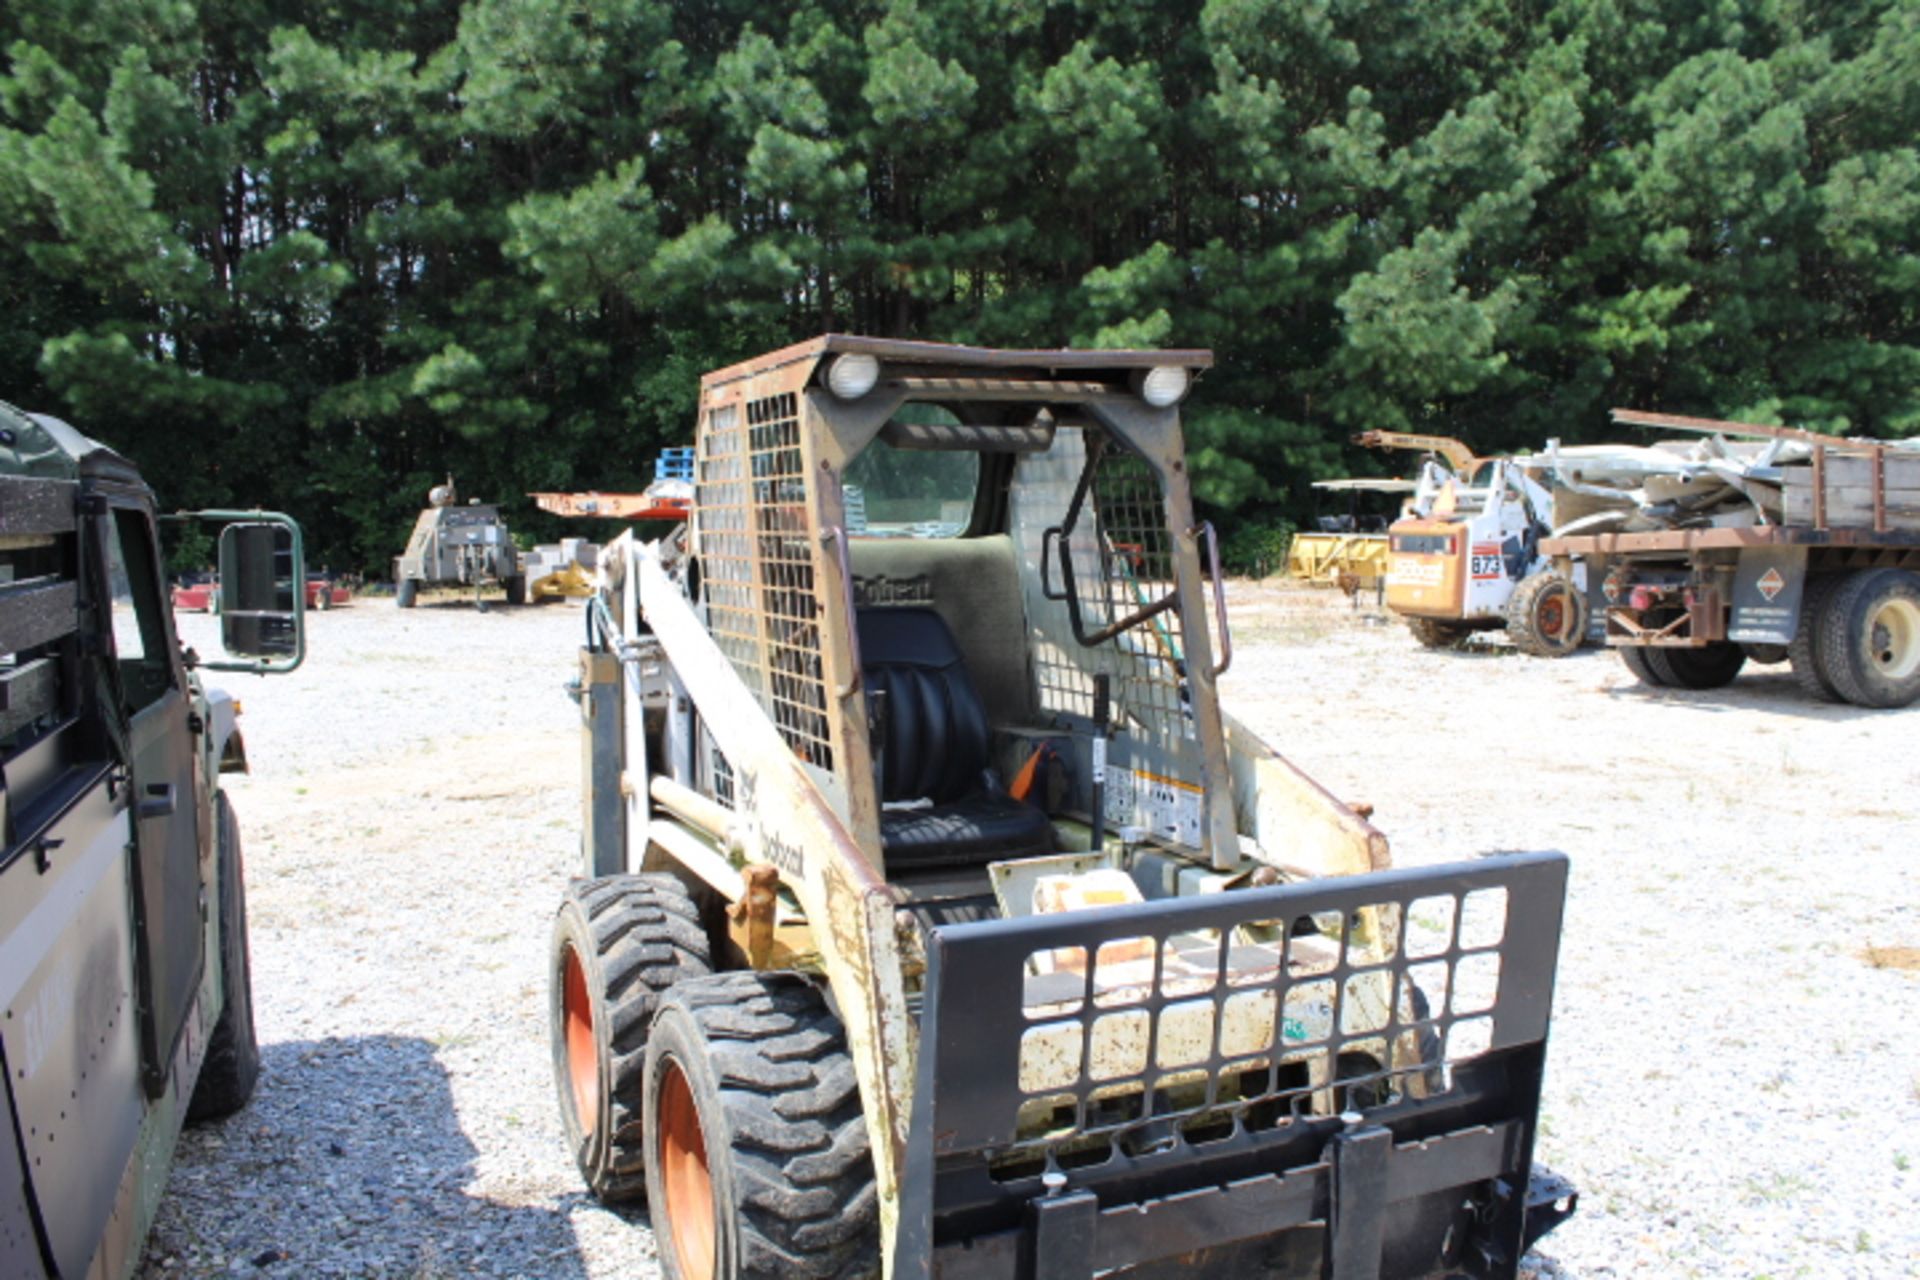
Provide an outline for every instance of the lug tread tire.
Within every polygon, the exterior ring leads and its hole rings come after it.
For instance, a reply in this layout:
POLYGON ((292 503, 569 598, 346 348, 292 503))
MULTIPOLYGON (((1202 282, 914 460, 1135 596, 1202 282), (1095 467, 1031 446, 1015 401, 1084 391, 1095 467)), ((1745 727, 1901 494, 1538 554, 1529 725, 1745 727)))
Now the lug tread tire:
POLYGON ((1822 609, 1815 649, 1820 668, 1838 696, 1852 705, 1880 709, 1901 708, 1920 698, 1920 671, 1898 680, 1880 674, 1867 650, 1867 623, 1877 606, 1888 598, 1903 596, 1920 607, 1920 575, 1904 569, 1885 568, 1855 572, 1844 577, 1822 609))
POLYGON ((1697 648, 1650 649, 1650 664, 1670 677, 1668 683, 1679 689, 1704 690, 1723 687, 1735 679, 1746 663, 1747 655, 1737 643, 1722 640, 1709 642, 1697 648))
POLYGON ((1669 683, 1663 669, 1657 669, 1651 659, 1658 651, 1646 646, 1626 645, 1617 648, 1623 663, 1631 674, 1641 683, 1650 687, 1666 687, 1669 683))
POLYGON ((1542 658, 1561 658, 1576 652, 1585 642, 1588 610, 1585 601, 1570 578, 1552 569, 1545 569, 1528 576, 1518 584, 1509 600, 1506 612, 1506 630, 1513 642, 1523 653, 1542 658), (1563 592, 1571 619, 1564 637, 1556 638, 1543 631, 1539 624, 1539 611, 1551 592, 1563 592))
POLYGON ((640 1199, 644 1194, 644 1133, 639 1093, 646 1041, 663 995, 677 984, 711 974, 710 944, 697 908, 681 882, 670 874, 608 876, 574 883, 556 918, 552 951, 550 1015, 557 1091, 566 1135, 588 1189, 600 1200, 612 1203, 640 1199), (581 944, 592 947, 592 955, 581 955, 593 1016, 595 1049, 600 1063, 598 1117, 592 1132, 584 1133, 575 1112, 568 1070, 563 995, 565 948, 581 944))
POLYGON ((245 902, 244 863, 239 826, 230 801, 223 791, 214 795, 223 1006, 210 1037, 205 1057, 188 1106, 187 1119, 192 1122, 225 1118, 245 1106, 255 1090, 261 1066, 252 1005, 250 963, 245 902))
POLYGON ((1465 624, 1423 617, 1407 617, 1406 621, 1411 632, 1419 644, 1428 649, 1451 649, 1457 647, 1473 630, 1465 624))
POLYGON ((1821 627, 1827 604, 1842 579, 1840 575, 1824 573, 1809 575, 1805 581, 1795 635, 1788 647, 1788 659, 1796 684, 1808 697, 1822 701, 1838 701, 1841 697, 1824 670, 1823 659, 1824 642, 1821 627))
MULTIPOLYGON (((841 1025, 815 987, 795 974, 735 972, 683 983, 661 1004, 662 1031, 649 1054, 647 1089, 657 1090, 657 1054, 676 1049, 709 1135, 724 1133, 724 1144, 708 1139, 709 1162, 719 1211, 720 1262, 716 1273, 732 1280, 851 1280, 879 1275, 878 1201, 861 1096, 841 1025), (704 1051, 705 1067, 684 1061, 704 1051)), ((660 1248, 665 1275, 678 1276, 670 1238, 660 1248)), ((658 1180, 658 1154, 649 1144, 650 1180, 658 1180)), ((656 1201, 656 1229, 672 1230, 656 1201)))

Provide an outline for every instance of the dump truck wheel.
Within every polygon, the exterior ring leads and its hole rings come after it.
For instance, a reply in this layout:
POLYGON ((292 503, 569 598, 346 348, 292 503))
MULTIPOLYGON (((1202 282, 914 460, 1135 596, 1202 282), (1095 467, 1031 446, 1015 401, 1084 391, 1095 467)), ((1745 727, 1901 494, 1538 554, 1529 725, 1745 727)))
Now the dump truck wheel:
POLYGON ((205 1059, 189 1103, 187 1119, 197 1121, 223 1118, 241 1109, 252 1097, 261 1067, 251 999, 250 955, 247 934, 243 855, 239 827, 228 796, 217 792, 214 798, 223 1006, 209 1039, 205 1059))
POLYGON ((1555 570, 1544 569, 1527 577, 1515 588, 1506 612, 1506 630, 1517 647, 1532 656, 1554 658, 1567 656, 1580 648, 1585 638, 1588 612, 1586 602, 1569 577, 1555 570))
POLYGON ((1836 701, 1840 696, 1826 674, 1823 662, 1821 621, 1827 604, 1842 579, 1834 574, 1813 574, 1805 580, 1795 634, 1788 647, 1788 657, 1796 683, 1806 695, 1817 700, 1836 701))
POLYGON ((555 919, 551 952, 550 1019, 553 1061, 563 1127, 586 1185, 597 1198, 611 1202, 636 1199, 645 1191, 640 1083, 646 1043, 662 994, 677 983, 710 974, 709 943, 696 907, 679 881, 670 875, 610 876, 573 884, 555 919))
POLYGON ((1920 699, 1920 575, 1900 569, 1879 569, 1852 574, 1840 584, 1823 609, 1816 651, 1826 676, 1839 696, 1856 706, 1897 709, 1920 699))
POLYGON ((735 972, 681 984, 664 999, 647 1046, 643 1093, 647 1121, 646 1174, 651 1218, 665 1275, 675 1280, 836 1280, 878 1275, 878 1204, 861 1099, 841 1026, 816 988, 794 974, 735 972))
POLYGON ((505 579, 506 604, 520 607, 526 603, 527 593, 527 585, 525 577, 520 575, 516 575, 505 579))
POLYGON ((1618 647, 1617 651, 1627 669, 1641 683, 1650 687, 1665 687, 1669 682, 1663 670, 1656 670, 1650 659, 1657 651, 1643 646, 1630 645, 1618 647))
POLYGON ((414 607, 417 597, 419 584, 416 580, 408 579, 402 579, 396 583, 395 600, 396 604, 399 608, 406 609, 414 607))
POLYGON ((1408 617, 1406 621, 1415 639, 1424 647, 1431 649, 1445 649, 1457 647, 1473 630, 1465 624, 1421 617, 1408 617))
POLYGON ((1700 690, 1722 687, 1731 682, 1744 666, 1747 659, 1745 651, 1735 642, 1715 641, 1697 648, 1673 648, 1650 651, 1650 660, 1672 678, 1669 683, 1680 688, 1700 690))

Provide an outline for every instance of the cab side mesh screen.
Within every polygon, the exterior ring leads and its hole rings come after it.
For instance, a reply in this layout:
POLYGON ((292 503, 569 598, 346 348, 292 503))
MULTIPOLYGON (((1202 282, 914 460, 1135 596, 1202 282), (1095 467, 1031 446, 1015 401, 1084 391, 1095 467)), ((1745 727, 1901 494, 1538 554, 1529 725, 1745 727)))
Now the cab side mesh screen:
POLYGON ((786 742, 803 761, 831 771, 833 762, 820 643, 814 555, 808 536, 807 495, 795 394, 789 393, 748 401, 743 419, 738 405, 710 409, 697 449, 696 532, 703 594, 711 635, 772 718, 786 742))

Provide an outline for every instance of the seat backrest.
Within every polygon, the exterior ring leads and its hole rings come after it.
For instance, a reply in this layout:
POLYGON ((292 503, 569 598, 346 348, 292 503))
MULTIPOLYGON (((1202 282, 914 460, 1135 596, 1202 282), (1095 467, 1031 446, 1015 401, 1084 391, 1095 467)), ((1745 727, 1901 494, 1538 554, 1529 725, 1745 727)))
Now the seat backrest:
POLYGON ((936 803, 950 803, 980 790, 989 759, 990 731, 984 707, 968 673, 957 644, 944 619, 930 607, 867 607, 857 613, 864 681, 870 698, 879 693, 882 708, 881 789, 883 802, 930 799, 936 803))

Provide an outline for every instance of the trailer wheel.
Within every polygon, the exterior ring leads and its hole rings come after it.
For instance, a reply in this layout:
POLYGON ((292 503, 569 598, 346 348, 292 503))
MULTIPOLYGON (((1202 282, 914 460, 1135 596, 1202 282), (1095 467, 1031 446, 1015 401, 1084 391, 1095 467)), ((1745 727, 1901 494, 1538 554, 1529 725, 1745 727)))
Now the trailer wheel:
POLYGON ((417 580, 403 578, 396 583, 395 600, 397 607, 404 609, 414 608, 418 592, 419 584, 417 580))
POLYGON ((1408 617, 1406 621, 1413 636, 1424 647, 1431 649, 1448 649, 1456 647, 1469 635, 1472 629, 1463 623, 1420 617, 1408 617))
POLYGON ((1855 573, 1845 578, 1823 608, 1815 650, 1827 679, 1840 697, 1855 705, 1874 708, 1902 708, 1920 698, 1920 575, 1900 569, 1880 569, 1855 573))
POLYGON ((794 974, 735 972, 685 983, 666 996, 648 1042, 642 1092, 647 1120, 646 1177, 651 1217, 664 1273, 673 1280, 841 1280, 878 1275, 878 1203, 861 1100, 842 1028, 816 989, 794 974))
POLYGON ((573 884, 556 916, 551 951, 550 1033, 559 1104, 566 1136, 586 1185, 599 1200, 613 1202, 638 1198, 644 1190, 640 1080, 646 1042, 662 995, 676 983, 710 974, 709 944, 697 910, 682 884, 671 875, 611 876, 573 884))
POLYGON ((1788 647, 1788 658, 1796 683, 1808 697, 1823 701, 1837 701, 1840 696, 1825 672, 1821 621, 1834 590, 1844 580, 1839 574, 1809 574, 1805 581, 1795 635, 1788 647))
POLYGON ((221 1119, 238 1111, 252 1098, 261 1066, 251 999, 250 951, 248 946, 243 857, 239 827, 228 796, 217 792, 214 798, 221 962, 222 1010, 211 1033, 203 1065, 189 1103, 187 1117, 191 1121, 221 1119))
POLYGON ((1588 612, 1586 602, 1569 577, 1553 569, 1543 569, 1525 578, 1514 590, 1506 610, 1506 631, 1517 647, 1528 655, 1546 658, 1565 657, 1580 648, 1585 638, 1588 612))
POLYGON ((513 606, 520 606, 525 605, 527 596, 527 583, 525 577, 521 575, 515 575, 505 579, 506 604, 513 606))
POLYGON ((1649 650, 1649 660, 1656 670, 1669 676, 1667 683, 1679 688, 1702 690, 1722 687, 1731 682, 1745 665, 1748 656, 1738 644, 1724 640, 1710 642, 1697 648, 1670 648, 1649 650))

